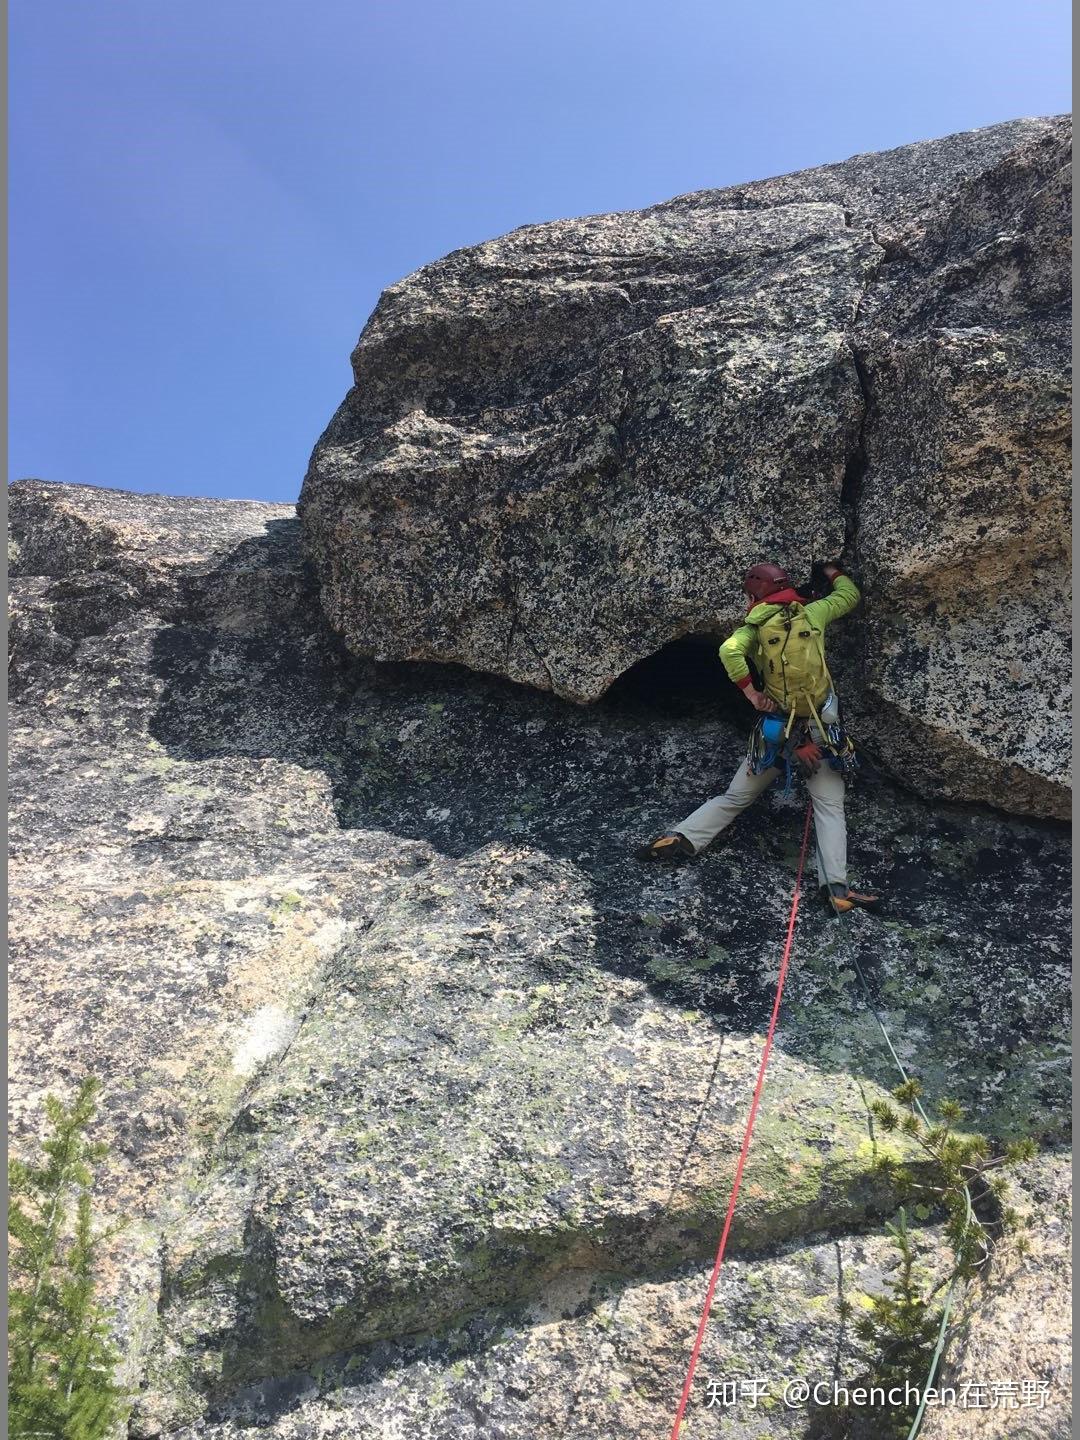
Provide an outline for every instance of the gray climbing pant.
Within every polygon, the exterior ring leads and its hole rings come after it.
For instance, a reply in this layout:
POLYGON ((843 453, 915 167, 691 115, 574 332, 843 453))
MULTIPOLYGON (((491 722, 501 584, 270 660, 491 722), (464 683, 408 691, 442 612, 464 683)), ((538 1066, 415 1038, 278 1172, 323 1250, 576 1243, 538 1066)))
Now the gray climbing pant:
MULTIPOLYGON (((847 884, 847 841, 844 811, 845 785, 843 777, 823 760, 814 774, 805 779, 813 803, 817 869, 820 884, 839 882, 847 884)), ((682 834, 699 853, 775 780, 779 772, 775 766, 754 775, 743 760, 724 794, 710 799, 672 828, 682 834)))

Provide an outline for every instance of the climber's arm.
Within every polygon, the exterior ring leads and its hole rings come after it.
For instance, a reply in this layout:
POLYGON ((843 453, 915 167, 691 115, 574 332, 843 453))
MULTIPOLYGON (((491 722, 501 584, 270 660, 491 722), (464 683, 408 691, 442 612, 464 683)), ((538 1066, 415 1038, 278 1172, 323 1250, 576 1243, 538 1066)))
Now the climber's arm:
POLYGON ((743 692, 752 705, 760 711, 771 711, 777 708, 774 702, 755 688, 747 660, 748 655, 756 642, 756 627, 749 625, 742 625, 720 647, 719 654, 728 676, 743 692))
POLYGON ((837 565, 827 565, 825 570, 832 583, 832 594, 820 600, 813 601, 805 607, 806 616, 815 624, 819 624, 823 627, 853 610, 860 600, 860 592, 854 582, 841 571, 837 565))
POLYGON ((739 688, 746 689, 752 682, 747 657, 756 639, 756 628, 750 625, 742 625, 720 646, 719 652, 720 658, 729 677, 739 688))

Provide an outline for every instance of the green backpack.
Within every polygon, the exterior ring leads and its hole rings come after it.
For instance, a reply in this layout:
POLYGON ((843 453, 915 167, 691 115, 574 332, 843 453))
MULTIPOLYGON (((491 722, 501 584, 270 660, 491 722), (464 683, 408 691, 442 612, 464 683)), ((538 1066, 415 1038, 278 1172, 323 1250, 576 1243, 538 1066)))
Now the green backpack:
POLYGON ((825 659, 822 629, 810 621, 803 606, 795 601, 778 606, 774 613, 757 626, 758 664, 762 676, 765 693, 792 716, 818 718, 818 709, 824 702, 833 684, 825 659))

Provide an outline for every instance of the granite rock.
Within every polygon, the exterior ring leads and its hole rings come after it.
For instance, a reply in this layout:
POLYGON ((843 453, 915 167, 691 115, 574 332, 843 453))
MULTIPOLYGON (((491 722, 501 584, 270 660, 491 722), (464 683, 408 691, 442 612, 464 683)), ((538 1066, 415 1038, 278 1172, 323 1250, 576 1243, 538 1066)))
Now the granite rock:
MULTIPOLYGON (((112 1146, 95 1191, 99 1220, 127 1222, 108 1242, 100 1274, 137 1402, 131 1433, 226 1437, 256 1426, 291 1435, 654 1433, 674 1409, 772 1001, 799 848, 804 797, 770 792, 713 851, 676 872, 636 866, 628 850, 724 782, 739 761, 746 733, 709 652, 688 643, 635 669, 590 708, 456 666, 378 664, 350 657, 326 626, 290 507, 194 501, 21 481, 10 490, 13 578, 10 1088, 14 1153, 32 1154, 46 1090, 69 1094, 88 1071, 104 1081, 97 1134, 112 1146)), ((896 1200, 875 1162, 888 1145, 866 1109, 897 1077, 857 978, 860 969, 903 1059, 932 1097, 955 1096, 994 1145, 1022 1133, 1054 1152, 1066 1142, 1069 1088, 1068 839, 1060 825, 949 803, 932 808, 869 771, 849 792, 852 876, 886 895, 886 913, 839 926, 807 898, 702 1378, 861 1375, 873 1361, 836 1309, 842 1293, 879 1291, 896 1257, 880 1227, 896 1200)), ((1017 1310, 1059 1309, 1066 1286, 1058 1234, 1019 1265, 1017 1288, 973 1287, 971 1342, 1008 1354, 1017 1310)), ((777 1407, 739 1411, 745 1435, 810 1434, 812 1418, 777 1407)), ((1067 1344, 1048 1324, 1036 1357, 1065 1399, 1067 1344)), ((933 1216, 916 1233, 931 1274, 948 1262, 933 1216)), ((699 1431, 720 1424, 698 1390, 699 1431)))
POLYGON ((925 796, 987 801, 1017 812, 1064 817, 1068 808, 1068 586, 1060 557, 1068 523, 1068 121, 1022 120, 726 190, 702 191, 639 211, 527 226, 428 265, 385 290, 353 353, 354 383, 312 454, 299 505, 327 616, 354 653, 384 659, 455 661, 582 702, 596 701, 631 666, 685 635, 720 636, 740 619, 740 574, 763 555, 805 576, 813 560, 840 555, 867 583, 865 622, 846 642, 845 695, 880 763, 925 796))
POLYGON ((922 1433, 925 1440, 1068 1440, 1072 1433, 1071 1380, 1072 1307, 1067 1300, 1071 1292, 1072 1174, 1071 1155, 1050 1151, 1023 1165, 1015 1176, 1015 1201, 1029 1221, 1030 1254, 1022 1257, 1007 1249, 993 1257, 985 1283, 973 1290, 939 1382, 962 1395, 986 1386, 978 1404, 935 1407, 922 1433), (1047 1276, 1057 1277, 1048 1288, 1047 1276))

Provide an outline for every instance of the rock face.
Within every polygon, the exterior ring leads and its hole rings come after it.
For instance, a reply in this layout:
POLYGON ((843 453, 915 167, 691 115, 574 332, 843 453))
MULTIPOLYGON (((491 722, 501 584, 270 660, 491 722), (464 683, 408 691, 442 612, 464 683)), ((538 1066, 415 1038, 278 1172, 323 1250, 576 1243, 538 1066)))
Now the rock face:
POLYGON ((897 769, 920 786, 952 796, 974 795, 1015 808, 1065 816, 1070 768, 1070 584, 1069 372, 1071 177, 1063 137, 1053 129, 1023 144, 940 200, 901 240, 863 307, 857 342, 871 403, 853 549, 871 598, 864 648, 869 726, 897 769))
MULTIPOLYGON (((350 657, 327 628, 289 507, 163 498, 25 481, 12 487, 11 1099, 15 1153, 32 1154, 44 1091, 70 1092, 87 1071, 102 1077, 100 1219, 126 1218, 103 1267, 137 1402, 133 1436, 425 1437, 652 1436, 670 1426, 711 1266, 772 998, 799 847, 804 797, 771 793, 742 818, 729 843, 677 872, 639 867, 630 847, 726 781, 745 745, 715 665, 636 670, 590 708, 460 667, 383 665, 350 657)), ((897 1079, 852 967, 857 959, 903 1059, 933 1099, 953 1095, 992 1142, 1029 1134, 1043 1146, 1026 1193, 1038 1220, 1032 1256, 1007 1258, 969 1293, 970 1335, 951 1361, 962 1376, 1010 1351, 1020 1315, 1031 1344, 1008 1375, 1051 1383, 1055 1422, 1068 1412, 1067 1339, 1054 1317, 1067 1295, 1062 1167, 1069 1104, 1068 836, 1059 824, 920 800, 869 774, 849 794, 852 875, 889 897, 880 919, 857 913, 843 928, 806 902, 726 1266, 693 1402, 691 1434, 728 1434, 735 1417, 706 1405, 707 1380, 860 1377, 875 1363, 841 1306, 881 1291, 898 1260, 883 1226, 897 1202, 880 1157, 906 1152, 872 1123, 867 1106, 897 1079)), ((776 1404, 738 1412, 747 1436, 812 1436, 820 1418, 776 1404)), ((931 1278, 948 1265, 938 1214, 917 1223, 917 1246, 931 1278)))
POLYGON ((645 210, 528 227, 426 266, 385 291, 352 357, 355 383, 314 450, 300 501, 306 545, 319 573, 324 612, 354 652, 383 659, 453 660, 583 702, 594 701, 628 668, 685 634, 718 636, 740 618, 740 573, 763 555, 805 575, 813 559, 840 554, 866 584, 865 611, 844 674, 845 694, 864 739, 892 772, 927 796, 989 801, 1014 811, 1063 817, 1068 811, 1068 523, 1069 208, 1067 119, 1019 121, 759 183, 688 195, 645 210))
POLYGON ((986 1283, 973 1293, 940 1383, 957 1388, 985 1384, 986 1378, 1022 1376, 1038 1381, 1027 1388, 1035 1403, 1025 1403, 1022 1380, 1011 1397, 1006 1390, 999 1407, 937 1408, 922 1431, 925 1440, 987 1440, 1004 1435, 1019 1440, 1068 1440, 1073 1431, 1070 1401, 1071 1371, 1068 1350, 1072 1329, 1072 1310, 1065 1302, 1071 1288, 1072 1172, 1066 1157, 1047 1153, 1023 1165, 1017 1178, 1017 1200, 1031 1219, 1031 1255, 1023 1259, 1007 1252, 994 1258, 986 1283), (1045 1283, 1051 1273, 1058 1275, 1057 1283, 1045 1283))

